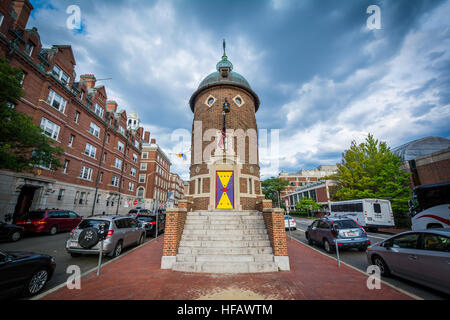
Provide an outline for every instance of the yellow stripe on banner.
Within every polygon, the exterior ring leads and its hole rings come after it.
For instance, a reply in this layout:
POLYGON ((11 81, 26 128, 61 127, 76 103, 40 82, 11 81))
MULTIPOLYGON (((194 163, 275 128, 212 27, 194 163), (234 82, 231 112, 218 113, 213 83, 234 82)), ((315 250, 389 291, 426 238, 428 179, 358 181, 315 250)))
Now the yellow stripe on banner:
POLYGON ((222 184, 224 188, 228 185, 230 179, 232 174, 232 172, 219 172, 217 173, 222 184))

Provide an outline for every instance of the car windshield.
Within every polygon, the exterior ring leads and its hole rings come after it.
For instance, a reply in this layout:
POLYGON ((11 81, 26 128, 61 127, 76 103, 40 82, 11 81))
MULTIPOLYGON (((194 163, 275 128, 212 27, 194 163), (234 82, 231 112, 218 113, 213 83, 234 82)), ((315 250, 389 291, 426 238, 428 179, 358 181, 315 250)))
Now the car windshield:
POLYGON ((79 229, 83 229, 93 227, 99 229, 99 225, 104 224, 105 224, 105 229, 109 229, 110 223, 108 220, 104 220, 98 219, 100 220, 89 219, 85 219, 87 220, 82 220, 82 221, 78 226, 79 229))
POLYGON ((155 220, 155 217, 151 216, 139 216, 138 215, 137 220, 147 222, 151 222, 155 220))
POLYGON ((338 227, 340 229, 344 229, 359 228, 358 224, 353 220, 339 220, 334 222, 338 227))
POLYGON ((41 211, 31 211, 27 213, 22 217, 25 219, 40 219, 44 218, 45 214, 45 211, 39 210, 41 211))
POLYGON ((292 219, 292 217, 290 216, 284 216, 284 218, 285 220, 290 219, 292 219))

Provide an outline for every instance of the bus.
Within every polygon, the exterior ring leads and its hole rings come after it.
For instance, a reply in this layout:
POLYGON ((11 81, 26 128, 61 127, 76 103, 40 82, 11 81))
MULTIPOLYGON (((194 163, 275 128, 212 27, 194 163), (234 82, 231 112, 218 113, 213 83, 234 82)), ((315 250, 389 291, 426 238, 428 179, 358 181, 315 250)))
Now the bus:
POLYGON ((381 199, 357 199, 359 200, 354 200, 334 202, 329 202, 330 217, 345 217, 352 218, 362 226, 371 231, 377 231, 378 228, 386 228, 395 226, 394 218, 390 201, 381 199))
POLYGON ((414 188, 412 199, 409 203, 412 226, 412 230, 420 230, 434 228, 443 228, 450 227, 450 181, 446 182, 419 186, 414 188))

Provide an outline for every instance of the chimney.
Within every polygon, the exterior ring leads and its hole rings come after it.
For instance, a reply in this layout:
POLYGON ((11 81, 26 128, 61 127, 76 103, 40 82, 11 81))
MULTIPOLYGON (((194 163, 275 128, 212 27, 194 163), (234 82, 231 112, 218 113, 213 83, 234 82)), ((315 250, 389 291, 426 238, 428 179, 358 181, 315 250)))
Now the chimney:
POLYGON ((81 81, 85 81, 88 88, 89 89, 90 89, 94 88, 96 83, 96 79, 94 75, 92 74, 84 74, 86 75, 81 75, 80 78, 81 81))
POLYGON ((156 139, 151 139, 151 144, 156 144, 156 139))
POLYGON ((144 140, 147 144, 148 143, 150 142, 150 132, 148 131, 147 130, 144 134, 144 140))
POLYGON ((117 112, 117 102, 112 100, 108 100, 107 102, 106 100, 106 107, 107 111, 111 111, 115 113, 117 112))
POLYGON ((34 9, 29 0, 17 0, 13 1, 13 8, 17 16, 14 26, 17 29, 25 29, 31 12, 34 9))

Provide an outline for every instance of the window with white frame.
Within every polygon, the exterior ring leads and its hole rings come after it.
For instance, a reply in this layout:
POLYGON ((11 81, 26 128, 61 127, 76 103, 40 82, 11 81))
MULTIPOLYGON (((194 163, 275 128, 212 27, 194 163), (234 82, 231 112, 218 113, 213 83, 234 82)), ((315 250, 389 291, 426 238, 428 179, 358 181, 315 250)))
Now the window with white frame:
POLYGON ((94 112, 102 118, 103 118, 104 109, 97 103, 95 103, 95 107, 94 112))
POLYGON ((33 51, 35 46, 32 42, 29 41, 26 45, 25 52, 28 56, 32 56, 33 51))
POLYGON ((137 189, 137 197, 139 198, 143 198, 144 194, 144 188, 141 187, 137 189))
POLYGON ((141 163, 140 168, 140 170, 147 170, 147 163, 141 163))
POLYGON ((73 144, 75 136, 71 134, 69 138, 68 146, 71 147, 73 146, 73 144))
POLYGON ((97 137, 99 137, 100 131, 100 127, 95 124, 96 123, 91 122, 90 125, 90 130, 89 128, 90 133, 97 137))
POLYGON ((135 168, 131 168, 131 175, 134 177, 136 177, 136 169, 135 168))
POLYGON ((142 152, 142 156, 141 154, 142 159, 148 159, 148 152, 142 152))
POLYGON ((55 140, 57 140, 59 134, 60 128, 61 127, 57 125, 51 121, 43 117, 41 121, 40 127, 44 130, 44 134, 55 140))
POLYGON ((55 77, 63 83, 66 84, 68 83, 70 79, 69 75, 62 70, 56 63, 53 68, 52 73, 55 77))
POLYGON ((121 152, 125 151, 124 150, 124 143, 123 143, 120 141, 118 141, 117 149, 121 152))
POLYGON ((119 183, 119 178, 117 176, 113 176, 112 178, 111 185, 117 187, 119 183))
POLYGON ((69 160, 65 160, 63 167, 62 173, 63 172, 64 173, 67 173, 68 166, 70 161, 69 160))
POLYGON ((86 166, 82 166, 82 168, 80 174, 80 178, 86 180, 91 180, 92 174, 92 168, 90 168, 86 166))
POLYGON ((129 186, 128 190, 131 191, 135 190, 134 189, 134 183, 130 182, 129 181, 129 186))
POLYGON ((137 140, 135 140, 134 143, 136 148, 139 149, 140 145, 139 141, 137 140))
POLYGON ((143 174, 139 174, 139 183, 145 183, 145 176, 147 175, 143 174))
POLYGON ((53 107, 58 110, 62 113, 64 113, 67 102, 67 100, 66 100, 57 93, 51 89, 50 89, 48 98, 47 102, 53 107))
POLYGON ((121 169, 122 165, 122 160, 121 160, 117 158, 115 158, 114 166, 119 169, 121 169))
POLYGON ((86 155, 90 157, 95 158, 96 152, 96 147, 88 143, 87 142, 86 147, 84 153, 86 155))
POLYGON ((75 113, 74 122, 76 123, 80 122, 79 121, 80 112, 76 111, 75 113))
POLYGON ((123 127, 119 125, 118 130, 121 134, 125 135, 125 131, 124 127, 123 127))
POLYGON ((0 26, 2 25, 4 18, 4 16, 1 12, 0 14, 0 26))
POLYGON ((134 162, 137 162, 138 161, 138 157, 137 154, 133 153, 133 156, 132 157, 134 162))

